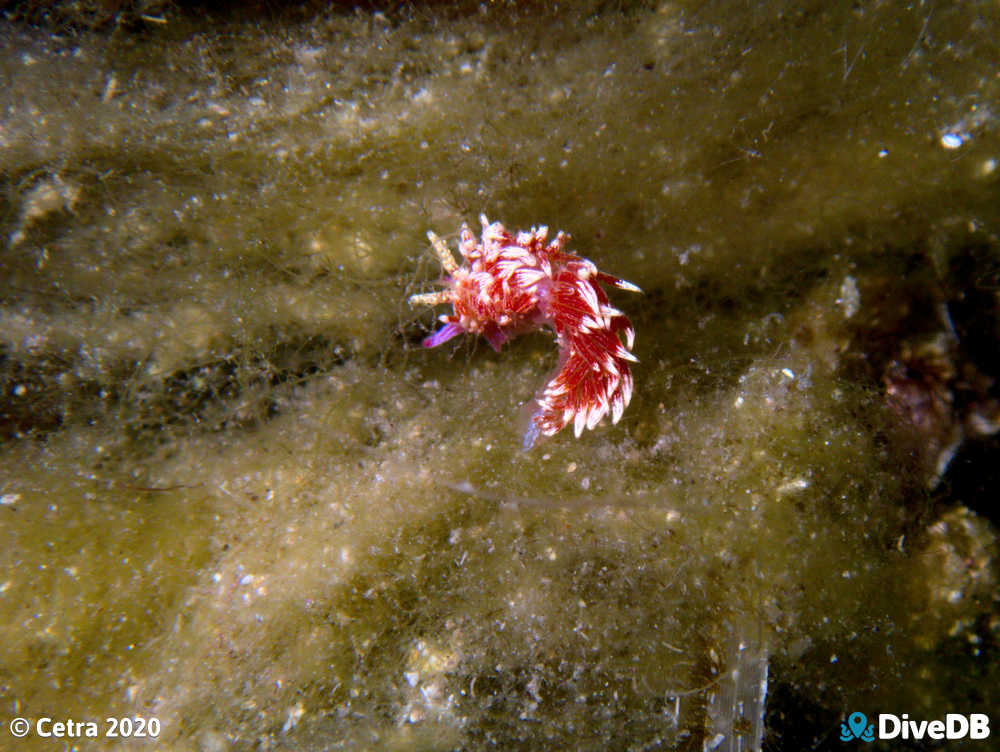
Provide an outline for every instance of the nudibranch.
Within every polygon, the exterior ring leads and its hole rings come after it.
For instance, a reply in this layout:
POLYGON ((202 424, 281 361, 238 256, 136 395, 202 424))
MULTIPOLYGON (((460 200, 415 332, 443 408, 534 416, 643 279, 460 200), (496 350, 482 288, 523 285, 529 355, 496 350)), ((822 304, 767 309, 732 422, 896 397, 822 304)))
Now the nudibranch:
POLYGON ((592 262, 564 249, 569 237, 562 231, 549 243, 547 226, 512 234, 499 222, 491 223, 482 215, 482 237, 479 242, 464 223, 458 245, 463 261, 460 265, 437 234, 428 231, 428 237, 446 274, 443 291, 410 296, 410 306, 452 304, 452 314, 438 317, 444 326, 423 340, 424 347, 436 347, 464 332, 483 336, 497 352, 506 341, 522 333, 549 326, 554 331, 559 349, 558 370, 541 391, 523 444, 530 449, 539 435, 552 436, 572 421, 577 438, 585 427, 592 430, 608 412, 616 424, 630 400, 634 385, 629 363, 638 361, 632 353, 635 331, 625 314, 611 305, 602 285, 610 285, 626 291, 640 292, 638 286, 599 271, 592 262))

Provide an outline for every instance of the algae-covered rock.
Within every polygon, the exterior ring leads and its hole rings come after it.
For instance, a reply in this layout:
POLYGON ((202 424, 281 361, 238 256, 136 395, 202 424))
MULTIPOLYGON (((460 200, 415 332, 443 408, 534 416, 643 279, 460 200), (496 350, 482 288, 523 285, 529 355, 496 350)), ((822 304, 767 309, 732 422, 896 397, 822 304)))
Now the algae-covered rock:
MULTIPOLYGON (((0 692, 7 715, 30 720, 22 749, 50 749, 58 740, 38 736, 37 718, 69 719, 155 718, 162 749, 842 749, 838 728, 852 711, 932 720, 975 711, 1000 720, 995 482, 1000 420, 1000 248, 999 7, 986 1, 955 6, 635 3, 430 5, 196 13, 163 2, 112 6, 56 3, 10 13, 0 31, 0 273, 0 536, 0 692), (514 229, 543 225, 570 233, 569 249, 644 290, 610 295, 636 328, 635 394, 621 421, 575 437, 567 430, 522 450, 534 400, 558 360, 551 334, 526 334, 496 351, 468 336, 429 350, 419 346, 445 308, 411 310, 407 297, 439 288, 427 229, 449 242, 482 212, 514 229)), ((112 740, 62 740, 103 750, 112 740)))

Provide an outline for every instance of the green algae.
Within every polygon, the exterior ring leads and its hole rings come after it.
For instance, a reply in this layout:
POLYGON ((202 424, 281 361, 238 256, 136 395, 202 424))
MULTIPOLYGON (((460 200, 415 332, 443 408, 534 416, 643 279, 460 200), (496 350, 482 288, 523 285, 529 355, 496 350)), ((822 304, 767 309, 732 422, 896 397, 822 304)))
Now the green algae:
MULTIPOLYGON (((272 27, 256 22, 195 24, 179 15, 152 35, 60 36, 14 25, 4 29, 3 203, 2 470, 4 561, 0 582, 2 696, 11 716, 158 716, 166 749, 698 748, 711 741, 708 707, 727 677, 733 641, 757 644, 771 658, 770 745, 812 746, 851 709, 927 716, 996 710, 996 530, 961 499, 928 490, 939 454, 917 452, 886 395, 885 365, 902 357, 899 343, 945 331, 937 306, 979 293, 978 347, 949 354, 979 387, 948 383, 956 406, 988 422, 994 364, 980 352, 995 346, 997 242, 996 8, 987 4, 951 9, 765 7, 747 10, 668 4, 607 9, 332 14, 272 27), (494 353, 479 342, 420 350, 432 314, 406 308, 408 294, 431 288, 436 273, 423 233, 451 234, 481 211, 513 228, 541 224, 571 232, 573 249, 645 289, 642 297, 614 294, 637 328, 636 396, 621 422, 575 439, 567 432, 522 452, 526 407, 556 361, 549 335, 529 335, 494 353)), ((935 438, 962 421, 936 416, 935 438)), ((758 743, 735 717, 731 737, 758 743)))

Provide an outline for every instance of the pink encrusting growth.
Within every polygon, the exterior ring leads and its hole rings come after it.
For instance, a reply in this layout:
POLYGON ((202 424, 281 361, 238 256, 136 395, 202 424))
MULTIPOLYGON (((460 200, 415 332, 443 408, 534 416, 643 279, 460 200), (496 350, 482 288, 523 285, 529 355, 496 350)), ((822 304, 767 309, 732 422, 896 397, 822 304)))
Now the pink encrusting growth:
POLYGON ((631 399, 633 384, 629 363, 638 360, 631 354, 635 332, 625 314, 610 305, 602 283, 638 293, 638 286, 599 271, 593 263, 564 249, 569 236, 561 232, 548 244, 546 226, 512 234, 499 223, 491 223, 482 215, 482 239, 478 242, 467 225, 463 225, 458 248, 464 260, 459 266, 439 237, 429 231, 428 236, 447 275, 441 292, 410 296, 410 305, 452 303, 453 313, 438 317, 445 325, 423 341, 425 347, 435 347, 462 333, 482 334, 496 351, 508 340, 522 333, 547 326, 555 331, 559 348, 559 370, 542 390, 524 443, 530 448, 539 434, 552 436, 571 421, 578 437, 584 428, 593 429, 608 412, 616 424, 631 399))

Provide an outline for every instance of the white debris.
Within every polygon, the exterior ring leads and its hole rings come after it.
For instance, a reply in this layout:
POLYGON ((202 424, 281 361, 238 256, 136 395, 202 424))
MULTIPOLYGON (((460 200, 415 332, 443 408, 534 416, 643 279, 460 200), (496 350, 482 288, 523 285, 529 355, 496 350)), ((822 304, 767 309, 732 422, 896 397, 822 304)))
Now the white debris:
POLYGON ((956 149, 962 146, 963 142, 963 137, 957 133, 947 132, 940 137, 940 142, 941 146, 947 149, 956 149))
POLYGON ((856 281, 853 277, 848 275, 844 279, 841 285, 838 298, 835 302, 842 307, 844 311, 845 318, 852 318, 856 314, 860 307, 860 295, 856 281))

